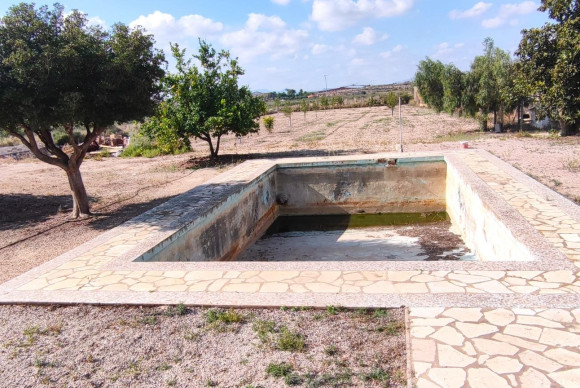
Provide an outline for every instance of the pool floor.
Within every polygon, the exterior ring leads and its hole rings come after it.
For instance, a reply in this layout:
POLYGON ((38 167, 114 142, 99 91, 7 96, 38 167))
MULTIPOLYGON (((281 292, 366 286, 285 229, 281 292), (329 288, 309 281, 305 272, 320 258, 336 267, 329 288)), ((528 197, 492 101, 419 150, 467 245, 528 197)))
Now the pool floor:
POLYGON ((361 227, 352 228, 348 227, 340 230, 286 231, 271 234, 267 233, 238 257, 238 261, 385 261, 398 261, 475 260, 474 256, 465 245, 460 236, 451 231, 451 224, 448 220, 410 225, 361 227))

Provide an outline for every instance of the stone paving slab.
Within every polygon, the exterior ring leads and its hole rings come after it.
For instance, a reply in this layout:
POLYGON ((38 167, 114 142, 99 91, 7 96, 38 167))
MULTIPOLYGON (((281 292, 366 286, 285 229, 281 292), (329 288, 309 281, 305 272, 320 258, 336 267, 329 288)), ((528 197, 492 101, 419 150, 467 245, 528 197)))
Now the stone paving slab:
POLYGON ((491 387, 495 388, 522 387, 556 387, 577 388, 580 383, 580 308, 572 309, 550 308, 537 309, 521 308, 507 308, 487 309, 475 307, 471 308, 411 308, 409 312, 411 344, 411 361, 414 383, 417 388, 434 387, 491 387))
POLYGON ((286 263, 151 263, 133 262, 136 253, 152 247, 162 239, 196 222, 195 215, 204 209, 215 207, 222 200, 278 165, 290 166, 294 163, 352 163, 396 156, 401 154, 386 154, 329 158, 314 158, 250 161, 208 181, 204 185, 176 198, 21 276, 0 286, 0 303, 36 302, 45 303, 137 303, 173 300, 200 304, 221 299, 220 293, 230 293, 257 298, 267 305, 279 305, 279 295, 287 294, 289 300, 304 300, 303 294, 314 304, 332 304, 338 295, 353 305, 369 296, 382 295, 386 305, 398 306, 397 301, 404 301, 413 307, 417 295, 437 295, 436 302, 445 305, 460 305, 481 294, 492 294, 493 298, 479 298, 491 305, 508 304, 514 297, 534 306, 542 306, 546 296, 558 298, 560 305, 574 305, 580 294, 580 280, 578 270, 580 251, 574 244, 580 237, 580 212, 553 192, 543 193, 524 180, 525 174, 510 171, 504 163, 482 151, 469 152, 405 154, 405 157, 428 157, 441 154, 455 165, 460 158, 478 180, 473 183, 493 187, 492 200, 508 205, 511 215, 532 240, 538 241, 543 261, 490 263, 457 262, 411 263, 396 262, 286 263))

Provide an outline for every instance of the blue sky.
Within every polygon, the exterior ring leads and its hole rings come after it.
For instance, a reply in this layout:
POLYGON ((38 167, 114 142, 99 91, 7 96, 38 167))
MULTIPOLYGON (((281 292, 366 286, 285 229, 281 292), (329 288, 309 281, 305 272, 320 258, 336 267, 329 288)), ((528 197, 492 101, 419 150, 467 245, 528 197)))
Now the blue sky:
MULTIPOLYGON (((463 70, 468 69, 472 59, 482 51, 482 41, 488 36, 494 39, 498 47, 513 53, 518 46, 522 29, 540 26, 548 20, 545 14, 537 11, 539 0, 485 1, 381 0, 173 0, 164 2, 145 0, 62 0, 67 10, 78 9, 86 13, 92 22, 108 27, 117 22, 142 26, 155 36, 158 47, 164 50, 169 60, 169 42, 177 42, 191 53, 197 49, 197 38, 201 36, 217 48, 226 49, 239 58, 242 66, 246 71, 242 81, 254 90, 282 90, 286 88, 302 89, 311 91, 325 89, 325 73, 329 88, 354 84, 379 84, 403 81, 412 79, 419 61, 427 56, 453 63, 463 70)), ((0 4, 0 14, 4 15, 13 2, 2 0, 0 4)))

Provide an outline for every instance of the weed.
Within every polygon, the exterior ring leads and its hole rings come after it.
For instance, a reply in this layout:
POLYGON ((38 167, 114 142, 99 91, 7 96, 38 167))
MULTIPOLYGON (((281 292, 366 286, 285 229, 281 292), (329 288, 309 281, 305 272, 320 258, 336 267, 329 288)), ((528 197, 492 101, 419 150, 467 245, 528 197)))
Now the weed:
POLYGON ((317 313, 313 315, 313 319, 317 321, 320 320, 324 319, 325 315, 321 313, 317 313))
POLYGON ((364 381, 377 381, 386 383, 390 380, 390 376, 389 372, 381 368, 377 368, 373 369, 369 372, 362 375, 361 378, 364 381))
POLYGON ((173 378, 166 381, 167 386, 176 386, 177 382, 176 378, 174 376, 173 378))
POLYGON ((572 158, 567 160, 564 163, 564 168, 571 172, 576 172, 580 171, 580 159, 572 158))
POLYGON ((328 356, 334 356, 338 354, 340 349, 333 344, 331 344, 324 349, 324 353, 328 356))
POLYGON ((198 333, 192 332, 194 331, 190 331, 184 334, 184 339, 191 341, 193 341, 197 340, 200 336, 200 334, 198 333))
POLYGON ((325 373, 321 375, 318 375, 314 373, 309 373, 305 376, 306 382, 306 386, 310 388, 316 388, 326 386, 332 386, 334 387, 339 386, 350 385, 353 373, 350 369, 346 369, 336 374, 325 373))
POLYGON ((46 367, 56 367, 56 364, 46 359, 35 357, 34 362, 34 366, 39 369, 46 367))
POLYGON ((519 131, 514 134, 514 136, 517 138, 527 138, 534 137, 529 132, 521 131, 519 131))
POLYGON ((258 337, 262 343, 266 343, 270 341, 270 334, 275 332, 275 322, 266 320, 258 319, 253 324, 252 329, 257 333, 258 337))
POLYGON ((373 318, 387 318, 387 320, 390 316, 389 311, 384 309, 378 309, 373 312, 373 318))
POLYGON ((277 339, 277 349, 284 351, 304 351, 305 347, 304 337, 300 333, 296 332, 290 330, 283 326, 279 335, 277 339))
POLYGON ((87 356, 85 360, 88 363, 92 363, 96 362, 96 360, 92 354, 91 354, 87 355, 87 356))
POLYGON ((296 140, 300 142, 309 143, 311 142, 323 140, 325 137, 325 131, 314 131, 297 138, 296 140))
POLYGON ((327 313, 330 315, 336 315, 340 312, 346 311, 345 310, 345 308, 340 306, 334 306, 330 305, 326 307, 327 313))
POLYGON ((207 379, 206 382, 206 386, 209 387, 214 387, 218 385, 218 383, 210 379, 207 379))
POLYGON ((155 325, 157 322, 157 318, 154 316, 146 316, 138 319, 138 323, 140 323, 144 325, 155 325))
POLYGON ((369 310, 365 308, 359 308, 355 310, 355 314, 363 316, 368 314, 369 312, 369 310))
POLYGON ((175 306, 169 306, 167 310, 167 315, 172 316, 182 316, 187 314, 188 312, 188 308, 181 302, 175 306))
POLYGON ((293 367, 291 364, 284 362, 276 364, 277 363, 270 363, 266 369, 266 373, 271 376, 277 378, 285 377, 289 375, 293 372, 293 367))
POLYGON ((168 370, 172 368, 172 366, 165 362, 156 368, 157 371, 164 371, 168 370))
POLYGON ((332 127, 336 125, 337 125, 338 122, 327 122, 326 125, 328 127, 332 127))
POLYGON ((556 179, 551 179, 552 182, 555 187, 561 186, 562 184, 562 182, 556 179))
POLYGON ((290 373, 290 374, 284 377, 284 381, 287 385, 292 386, 294 386, 302 384, 303 380, 303 379, 299 374, 295 373, 290 373))
POLYGON ((212 309, 206 312, 206 322, 212 324, 210 323, 221 322, 227 324, 233 323, 237 323, 242 321, 242 316, 232 309, 226 310, 226 311, 218 309, 212 309))
POLYGON ((391 321, 385 326, 380 326, 375 330, 381 333, 384 333, 388 335, 395 335, 399 333, 404 327, 404 323, 395 321, 391 321))

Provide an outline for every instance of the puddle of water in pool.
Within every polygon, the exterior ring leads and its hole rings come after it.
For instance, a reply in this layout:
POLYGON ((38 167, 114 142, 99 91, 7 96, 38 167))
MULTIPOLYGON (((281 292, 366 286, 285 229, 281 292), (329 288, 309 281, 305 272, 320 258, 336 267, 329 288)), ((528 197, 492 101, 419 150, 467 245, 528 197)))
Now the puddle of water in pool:
POLYGON ((302 216, 283 216, 278 218, 261 238, 238 257, 238 261, 412 261, 435 260, 476 260, 458 235, 450 231, 451 226, 447 214, 443 213, 393 214, 302 216))

